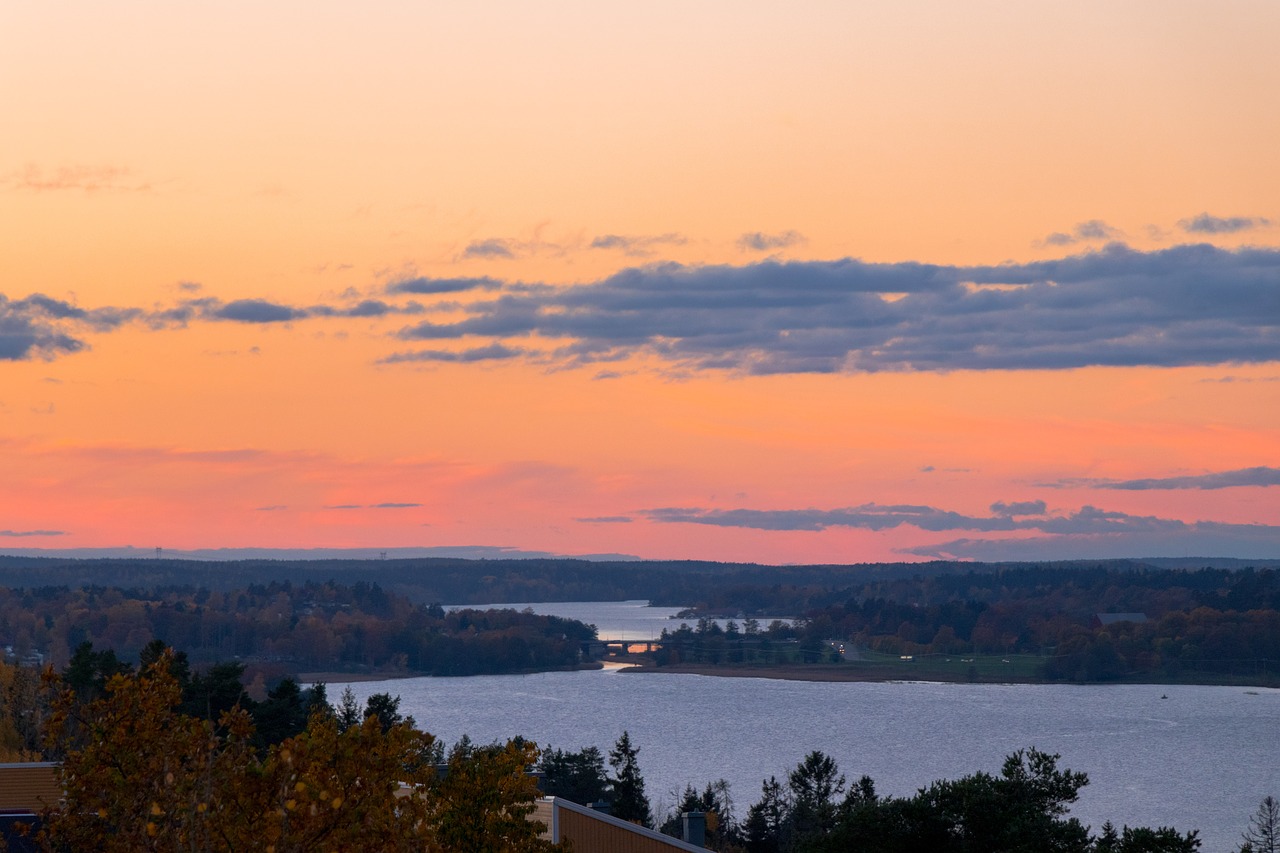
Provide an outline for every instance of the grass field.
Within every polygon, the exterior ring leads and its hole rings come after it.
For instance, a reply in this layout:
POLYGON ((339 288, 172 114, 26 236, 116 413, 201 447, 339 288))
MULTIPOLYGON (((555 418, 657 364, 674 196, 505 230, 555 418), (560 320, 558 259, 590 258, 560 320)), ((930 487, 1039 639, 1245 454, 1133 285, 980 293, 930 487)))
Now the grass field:
POLYGON ((856 660, 846 659, 844 666, 872 669, 890 670, 902 678, 940 678, 949 681, 1011 681, 1037 678, 1045 658, 1037 655, 995 655, 963 654, 951 655, 935 654, 904 657, 862 650, 856 660))

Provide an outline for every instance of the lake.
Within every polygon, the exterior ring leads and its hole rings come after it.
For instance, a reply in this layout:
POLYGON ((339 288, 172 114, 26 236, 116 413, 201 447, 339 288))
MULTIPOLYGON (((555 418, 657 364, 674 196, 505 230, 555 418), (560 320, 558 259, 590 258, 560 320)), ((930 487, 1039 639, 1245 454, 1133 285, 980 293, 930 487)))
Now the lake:
MULTIPOLYGON (((1263 795, 1280 793, 1280 689, 1171 685, 986 685, 909 682, 827 683, 672 674, 630 674, 607 670, 461 678, 420 678, 350 684, 361 704, 371 693, 386 692, 402 697, 401 710, 448 744, 466 734, 479 743, 519 736, 567 750, 593 745, 607 751, 624 729, 630 732, 650 796, 659 810, 673 805, 675 790, 723 778, 729 781, 739 820, 759 797, 761 781, 772 774, 782 778, 808 751, 821 750, 833 756, 850 780, 869 774, 882 794, 908 794, 934 780, 999 769, 1005 754, 1030 746, 1063 755, 1059 766, 1087 772, 1090 779, 1072 813, 1097 829, 1103 821, 1200 830, 1205 852, 1233 850, 1263 795)), ((536 610, 596 623, 603 637, 617 631, 637 631, 627 639, 649 639, 652 623, 679 626, 665 618, 677 608, 644 608, 640 602, 530 604, 536 610)), ((329 697, 336 701, 345 684, 330 684, 329 697)))

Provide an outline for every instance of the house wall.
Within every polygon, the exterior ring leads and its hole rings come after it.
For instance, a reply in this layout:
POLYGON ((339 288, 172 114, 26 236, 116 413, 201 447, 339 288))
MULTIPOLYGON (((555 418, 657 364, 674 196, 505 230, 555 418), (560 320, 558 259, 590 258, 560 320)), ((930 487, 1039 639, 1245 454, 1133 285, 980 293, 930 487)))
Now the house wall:
POLYGON ((56 806, 62 798, 62 791, 57 775, 57 765, 52 763, 0 763, 0 811, 23 811, 39 812, 46 807, 56 806))

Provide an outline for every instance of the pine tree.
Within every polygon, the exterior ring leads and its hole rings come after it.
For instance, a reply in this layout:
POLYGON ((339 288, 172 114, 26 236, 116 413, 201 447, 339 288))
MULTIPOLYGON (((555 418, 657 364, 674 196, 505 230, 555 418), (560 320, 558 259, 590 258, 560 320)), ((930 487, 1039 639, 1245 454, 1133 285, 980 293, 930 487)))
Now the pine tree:
POLYGON ((628 732, 624 731, 609 754, 609 762, 615 774, 610 781, 613 791, 612 814, 619 818, 637 823, 646 827, 652 827, 653 822, 650 806, 645 792, 644 781, 637 764, 638 748, 632 745, 628 732))

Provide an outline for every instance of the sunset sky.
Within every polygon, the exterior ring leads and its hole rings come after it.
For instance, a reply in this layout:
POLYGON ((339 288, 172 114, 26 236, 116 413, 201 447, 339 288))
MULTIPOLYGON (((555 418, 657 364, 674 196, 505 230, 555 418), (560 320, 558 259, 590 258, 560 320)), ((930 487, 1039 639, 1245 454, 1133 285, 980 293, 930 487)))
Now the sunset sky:
POLYGON ((423 549, 788 562, 1180 556, 1280 557, 1280 3, 1270 2, 1072 2, 336 3, 3 3, 0 11, 0 552, 110 547, 423 549))

